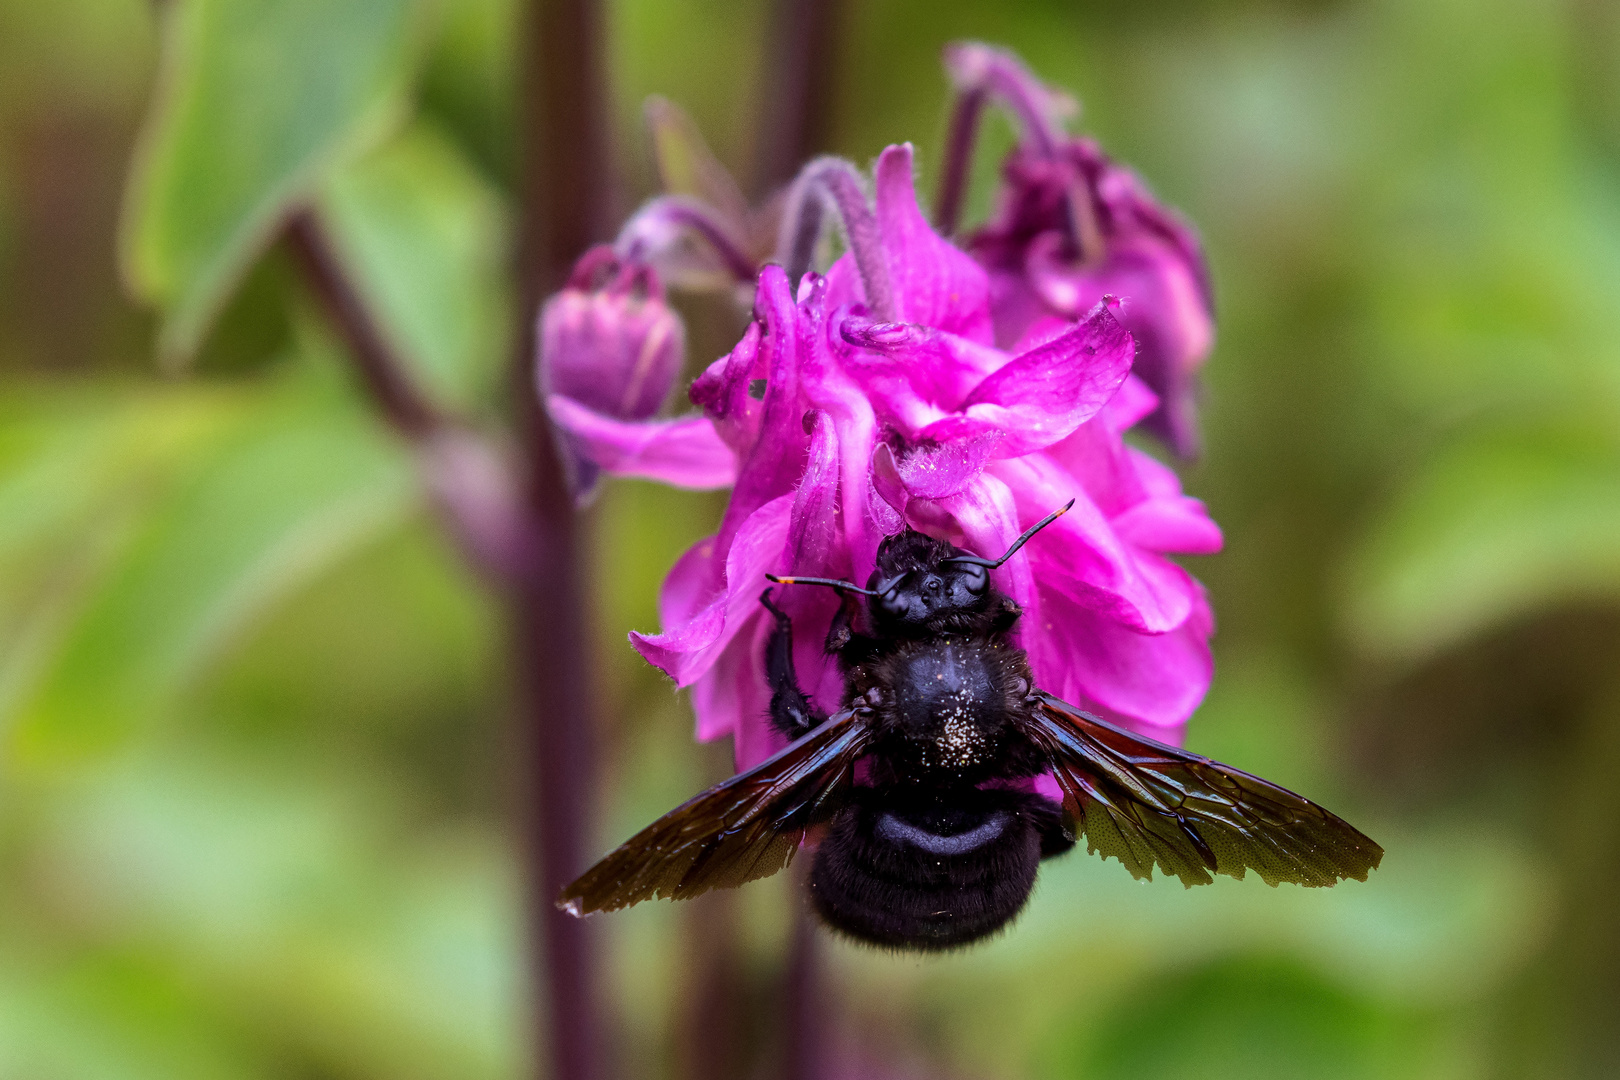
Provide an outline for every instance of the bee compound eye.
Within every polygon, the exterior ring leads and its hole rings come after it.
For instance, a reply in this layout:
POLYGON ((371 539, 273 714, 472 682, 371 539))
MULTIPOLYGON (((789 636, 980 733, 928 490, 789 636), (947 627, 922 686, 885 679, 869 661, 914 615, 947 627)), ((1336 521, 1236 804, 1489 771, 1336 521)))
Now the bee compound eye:
POLYGON ((961 573, 963 582, 968 591, 975 595, 983 594, 987 589, 989 584, 988 571, 982 566, 974 564, 967 564, 962 567, 961 573))

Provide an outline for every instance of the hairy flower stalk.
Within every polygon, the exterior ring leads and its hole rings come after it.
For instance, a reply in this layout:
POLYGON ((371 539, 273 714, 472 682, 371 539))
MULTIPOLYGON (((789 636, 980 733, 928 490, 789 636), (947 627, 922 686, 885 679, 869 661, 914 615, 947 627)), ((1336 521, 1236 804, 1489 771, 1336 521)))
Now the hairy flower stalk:
POLYGON ((1195 233, 1179 216, 1156 201, 1136 174, 1112 161, 1092 141, 1066 135, 1061 121, 1075 110, 1072 100, 1043 86, 1013 54, 975 42, 948 47, 945 64, 958 93, 941 187, 939 223, 948 234, 956 230, 981 112, 989 101, 1002 102, 1017 119, 1023 135, 1002 166, 1004 182, 992 220, 966 239, 966 246, 990 273, 997 341, 1016 342, 1043 318, 1074 319, 1108 294, 1121 299, 1120 317, 1138 343, 1134 371, 1160 399, 1141 423, 1183 457, 1198 453, 1197 373, 1213 345, 1213 309, 1203 253, 1195 233))
MULTIPOLYGON (((760 655, 772 623, 757 601, 767 573, 866 580, 882 539, 908 525, 986 555, 999 554, 1024 529, 1073 497, 1076 507, 1004 566, 1001 585, 1026 611, 1024 644, 1042 687, 1155 737, 1174 741, 1209 684, 1211 617, 1200 586, 1165 555, 1218 550, 1220 532, 1167 468, 1123 442, 1123 432, 1158 407, 1158 397, 1131 371, 1136 349, 1115 297, 1106 297, 1077 321, 1040 320, 1008 348, 997 346, 991 274, 932 230, 915 201, 910 147, 891 146, 876 163, 871 203, 852 165, 819 159, 796 184, 789 207, 828 200, 843 218, 850 249, 823 275, 808 271, 796 285, 780 266, 760 272, 751 326, 731 353, 712 364, 690 389, 703 415, 661 420, 620 420, 552 395, 547 406, 579 450, 606 472, 643 476, 693 488, 729 482, 733 493, 718 531, 679 559, 661 594, 662 633, 631 636, 641 654, 692 692, 701 739, 732 735, 739 767, 755 764, 782 746, 782 738, 766 721, 769 696, 760 655)), ((839 602, 829 590, 788 590, 777 601, 800 628, 793 659, 804 684, 818 703, 835 708, 844 687, 819 638, 839 602)), ((805 232, 812 213, 790 211, 786 220, 805 232)))

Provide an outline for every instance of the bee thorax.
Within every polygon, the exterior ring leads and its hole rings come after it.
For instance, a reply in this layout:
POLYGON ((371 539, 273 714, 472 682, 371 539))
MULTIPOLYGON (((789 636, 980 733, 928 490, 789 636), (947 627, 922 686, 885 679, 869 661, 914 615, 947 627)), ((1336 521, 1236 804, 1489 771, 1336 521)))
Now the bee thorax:
MULTIPOLYGON (((943 721, 934 739, 921 745, 921 756, 923 764, 933 767, 963 769, 982 763, 990 748, 990 742, 972 713, 971 699, 945 706, 943 721)), ((959 691, 957 696, 968 699, 969 696, 959 691)))

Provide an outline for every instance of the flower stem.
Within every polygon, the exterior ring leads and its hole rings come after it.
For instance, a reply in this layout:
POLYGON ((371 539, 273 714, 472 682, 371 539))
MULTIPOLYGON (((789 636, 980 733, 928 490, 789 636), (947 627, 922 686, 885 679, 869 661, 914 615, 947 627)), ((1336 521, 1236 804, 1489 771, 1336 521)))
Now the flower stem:
POLYGON ((973 94, 992 95, 1016 116, 1022 128, 1025 142, 1043 158, 1053 159, 1058 156, 1065 134, 1058 116, 1060 103, 1067 99, 1057 98, 1012 53, 975 42, 966 42, 947 47, 944 58, 947 71, 963 99, 973 94))
POLYGON ((533 382, 537 313, 542 297, 565 282, 571 262, 606 232, 612 189, 608 141, 606 72, 602 44, 603 15, 598 0, 528 0, 520 14, 519 53, 520 227, 517 279, 520 320, 511 366, 511 386, 526 474, 525 511, 534 534, 533 557, 508 596, 518 698, 516 719, 528 891, 529 934, 535 999, 544 1009, 535 1026, 538 1073, 556 1080, 601 1080, 606 1075, 599 961, 593 925, 557 910, 552 900, 588 863, 597 766, 584 576, 575 510, 533 382))
MULTIPOLYGON (((1024 147, 1037 156, 1054 162, 1062 159, 1066 136, 1060 117, 1065 99, 1056 97, 1014 54, 976 42, 964 42, 947 47, 944 63, 959 94, 953 111, 936 218, 937 227, 950 236, 958 227, 983 109, 992 97, 1008 109, 1020 123, 1024 147)), ((1089 183, 1083 175, 1076 175, 1064 197, 1067 205, 1065 227, 1070 255, 1079 262, 1096 263, 1104 255, 1104 244, 1089 183)))
POLYGON ((823 223, 823 204, 830 203, 837 211, 863 283, 868 309, 879 321, 894 322, 898 316, 877 221, 869 203, 860 174, 853 164, 837 157, 821 157, 806 165, 791 187, 778 248, 790 280, 797 281, 810 268, 823 223))
POLYGON ((347 345, 358 376, 385 419, 403 436, 412 441, 424 440, 445 426, 446 417, 415 383, 356 288, 349 279, 328 234, 314 211, 305 207, 289 220, 285 233, 292 254, 305 279, 347 345))
POLYGON ((973 88, 959 93, 951 119, 936 212, 936 225, 944 236, 953 236, 958 226, 966 189, 967 176, 972 166, 980 122, 988 96, 983 88, 973 88))

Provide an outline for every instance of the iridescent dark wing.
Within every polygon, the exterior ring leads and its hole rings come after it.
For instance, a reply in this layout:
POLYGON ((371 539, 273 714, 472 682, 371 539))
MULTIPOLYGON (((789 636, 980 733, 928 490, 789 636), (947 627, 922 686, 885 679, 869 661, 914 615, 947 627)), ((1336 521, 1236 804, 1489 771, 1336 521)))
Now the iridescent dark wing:
POLYGON ((1048 756, 1064 796, 1064 808, 1076 832, 1086 835, 1091 852, 1116 857, 1139 879, 1150 879, 1155 865, 1187 886, 1212 882, 1212 872, 1239 878, 1253 868, 1269 886, 1285 881, 1311 886, 1329 886, 1348 876, 1361 880, 1382 860, 1382 848, 1336 815, 1288 790, 1215 761, 1129 733, 1043 692, 1029 719, 1019 721, 1022 733, 1048 756))
POLYGON ((734 887, 776 873, 793 860, 809 828, 833 815, 852 779, 854 766, 870 742, 869 727, 853 710, 832 717, 760 765, 699 794, 637 834, 564 889, 556 903, 574 915, 619 909, 652 898, 686 899, 716 888, 734 887))

